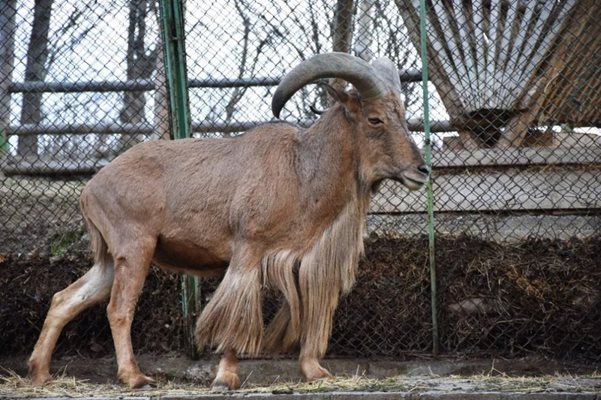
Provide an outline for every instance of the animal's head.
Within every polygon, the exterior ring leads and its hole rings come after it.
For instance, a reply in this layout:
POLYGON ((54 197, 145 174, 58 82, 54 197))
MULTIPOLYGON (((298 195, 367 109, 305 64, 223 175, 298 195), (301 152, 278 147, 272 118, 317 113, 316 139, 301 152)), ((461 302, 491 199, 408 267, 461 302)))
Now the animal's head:
POLYGON ((273 113, 277 118, 287 100, 297 91, 305 85, 318 79, 334 77, 343 79, 351 83, 357 89, 348 92, 328 87, 331 96, 341 105, 345 116, 359 137, 362 167, 371 185, 387 178, 402 182, 408 189, 415 190, 420 189, 427 180, 429 171, 407 127, 404 107, 400 97, 401 89, 398 72, 393 62, 385 58, 376 59, 371 65, 359 58, 345 53, 328 53, 317 55, 302 62, 285 76, 276 90, 272 102, 273 113))

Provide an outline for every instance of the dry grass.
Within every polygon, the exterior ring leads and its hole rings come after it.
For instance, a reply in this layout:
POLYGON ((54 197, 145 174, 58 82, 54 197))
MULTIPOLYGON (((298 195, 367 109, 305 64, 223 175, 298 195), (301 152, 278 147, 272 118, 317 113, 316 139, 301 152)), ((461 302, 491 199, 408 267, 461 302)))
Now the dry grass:
POLYGON ((411 387, 395 378, 376 379, 363 376, 351 376, 349 377, 337 377, 333 379, 323 379, 312 383, 298 382, 274 382, 268 386, 256 386, 252 385, 242 388, 242 391, 258 393, 306 393, 329 392, 369 391, 394 391, 405 392, 411 387))
POLYGON ((90 383, 89 381, 70 377, 62 373, 57 376, 50 382, 42 386, 34 386, 27 378, 23 378, 11 371, 4 371, 7 375, 0 378, 0 398, 58 397, 82 397, 99 396, 108 397, 112 396, 119 397, 157 397, 167 395, 179 395, 207 393, 210 389, 187 383, 162 380, 157 381, 157 387, 143 390, 131 390, 120 384, 106 384, 90 383))
MULTIPOLYGON (((32 385, 30 381, 10 371, 4 371, 7 375, 0 378, 0 397, 20 398, 37 397, 77 397, 100 396, 156 397, 170 395, 186 395, 207 393, 211 392, 210 388, 187 382, 159 379, 156 384, 156 388, 140 390, 130 390, 119 384, 100 384, 78 379, 61 374, 52 381, 42 387, 32 385)), ((242 383, 241 393, 301 393, 347 391, 406 391, 411 388, 393 378, 383 379, 373 379, 362 376, 354 376, 320 380, 314 383, 294 382, 280 382, 276 379, 271 385, 263 386, 248 384, 248 380, 242 383)))
MULTIPOLYGON (((572 393, 599 392, 601 388, 601 374, 595 373, 586 376, 552 375, 533 377, 514 377, 495 370, 493 365, 488 373, 468 376, 451 376, 441 377, 433 374, 426 376, 403 376, 380 379, 375 379, 362 375, 357 375, 321 380, 313 383, 295 382, 279 382, 277 378, 269 385, 260 386, 248 383, 250 374, 238 392, 243 393, 285 394, 292 393, 351 392, 357 391, 366 392, 401 392, 406 393, 435 392, 502 392, 525 393, 572 393)), ((5 370, 0 378, 0 398, 61 397, 85 397, 96 396, 121 398, 126 397, 153 397, 204 394, 210 393, 210 389, 197 384, 158 378, 156 388, 132 391, 119 384, 99 384, 69 377, 62 373, 57 376, 55 380, 42 387, 34 386, 26 379, 13 372, 5 370)))

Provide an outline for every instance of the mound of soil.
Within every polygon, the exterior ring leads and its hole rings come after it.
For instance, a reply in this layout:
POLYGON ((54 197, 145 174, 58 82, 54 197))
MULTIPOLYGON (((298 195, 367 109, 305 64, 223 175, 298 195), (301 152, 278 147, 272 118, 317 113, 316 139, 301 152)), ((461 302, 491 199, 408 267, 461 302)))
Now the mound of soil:
MULTIPOLYGON (((0 257, 0 285, 3 299, 0 303, 0 320, 3 326, 0 332, 0 355, 25 354, 31 352, 44 321, 53 294, 63 289, 86 272, 93 264, 87 252, 72 252, 61 258, 45 257, 34 254, 19 257, 11 255, 0 257)), ((153 268, 147 280, 137 308, 132 329, 132 341, 137 352, 158 353, 183 349, 183 329, 179 299, 180 276, 153 268)), ((110 329, 106 315, 106 303, 89 308, 82 313, 66 326, 57 345, 56 355, 82 354, 91 357, 98 357, 114 353, 110 329)))
POLYGON ((503 245, 466 238, 458 240, 442 239, 437 242, 437 256, 439 272, 441 343, 446 352, 496 355, 511 357, 531 352, 536 352, 559 357, 601 360, 601 252, 601 238, 583 240, 555 241, 543 240, 522 242, 518 245, 503 245))
MULTIPOLYGON (((440 342, 442 352, 467 355, 516 357, 531 353, 599 361, 601 356, 601 239, 562 241, 528 241, 518 245, 503 245, 466 237, 458 238, 438 238, 436 245, 438 268, 438 317, 440 342)), ((357 284, 351 294, 342 299, 336 314, 328 355, 350 355, 358 357, 387 356, 401 357, 413 353, 428 354, 432 347, 430 279, 426 237, 411 239, 375 239, 366 245, 366 256, 361 263, 357 284)), ((0 256, 0 284, 2 295, 0 306, 0 355, 26 354, 31 351, 43 322, 52 295, 82 275, 92 264, 84 245, 74 245, 61 256, 50 256, 51 252, 33 252, 27 255, 7 254, 0 256)), ((186 335, 181 311, 180 276, 152 268, 140 300, 133 325, 133 343, 137 353, 184 352, 186 335)), ((104 303, 83 313, 66 327, 57 347, 57 354, 80 354, 95 358, 113 353, 113 348, 104 303)), ((202 296, 207 300, 219 280, 205 280, 202 284, 202 296)), ((267 296, 266 315, 277 307, 277 297, 267 296)))

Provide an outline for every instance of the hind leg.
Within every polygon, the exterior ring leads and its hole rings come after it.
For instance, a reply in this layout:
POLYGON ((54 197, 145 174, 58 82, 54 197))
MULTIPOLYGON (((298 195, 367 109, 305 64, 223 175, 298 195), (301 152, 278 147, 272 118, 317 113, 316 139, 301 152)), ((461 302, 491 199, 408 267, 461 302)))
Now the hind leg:
POLYGON ((111 299, 107 308, 107 312, 116 352, 119 379, 131 388, 137 388, 152 383, 153 379, 142 374, 136 361, 131 341, 131 326, 137 302, 148 272, 157 240, 146 240, 136 239, 136 242, 124 244, 123 251, 116 251, 114 256, 115 272, 111 295, 111 299))
POLYGON ((220 361, 217 374, 212 384, 212 390, 235 390, 240 388, 240 380, 238 375, 239 371, 239 362, 237 358, 235 350, 226 350, 224 353, 220 361))
POLYGON ((57 293, 53 296, 51 305, 38 340, 29 360, 29 374, 34 384, 42 384, 51 379, 49 371, 51 356, 63 327, 83 310, 108 298, 113 280, 113 265, 95 264, 88 272, 65 289, 57 293))

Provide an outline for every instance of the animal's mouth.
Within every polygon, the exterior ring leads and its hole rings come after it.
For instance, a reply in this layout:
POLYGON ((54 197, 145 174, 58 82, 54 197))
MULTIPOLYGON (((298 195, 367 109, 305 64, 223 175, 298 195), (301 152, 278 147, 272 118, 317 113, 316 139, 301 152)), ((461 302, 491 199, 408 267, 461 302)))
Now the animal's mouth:
POLYGON ((418 190, 422 188, 428 179, 428 175, 420 172, 407 171, 403 171, 400 175, 400 180, 402 184, 411 190, 418 190))

